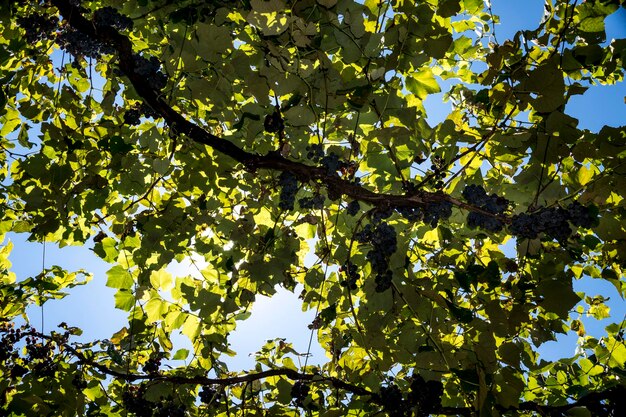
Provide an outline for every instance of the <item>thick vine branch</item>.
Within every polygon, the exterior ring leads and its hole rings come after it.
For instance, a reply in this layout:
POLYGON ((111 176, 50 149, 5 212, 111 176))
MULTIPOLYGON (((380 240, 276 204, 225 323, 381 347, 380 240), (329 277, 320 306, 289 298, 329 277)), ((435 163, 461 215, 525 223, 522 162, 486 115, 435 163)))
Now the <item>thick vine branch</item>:
MULTIPOLYGON (((223 386, 229 386, 257 381, 276 376, 285 377, 294 381, 306 381, 312 383, 318 383, 327 384, 334 388, 343 390, 354 395, 370 397, 370 401, 381 406, 386 405, 380 394, 331 376, 324 376, 318 373, 305 373, 289 368, 278 368, 236 376, 220 378, 211 378, 199 375, 193 376, 187 376, 157 373, 142 374, 118 371, 89 358, 77 348, 68 342, 66 337, 59 334, 49 335, 37 331, 33 329, 22 333, 22 337, 30 336, 40 339, 53 341, 64 350, 71 353, 80 365, 92 367, 102 373, 129 382, 141 381, 162 382, 208 386, 216 385, 223 386)), ((519 410, 524 411, 535 411, 542 415, 559 415, 577 407, 587 407, 591 409, 604 408, 606 400, 610 400, 617 416, 617 410, 626 410, 626 387, 618 385, 600 391, 590 392, 573 402, 562 405, 546 405, 531 401, 523 402, 511 407, 498 407, 499 411, 503 412, 519 410)), ((440 406, 431 414, 454 416, 452 415, 471 416, 476 412, 472 407, 450 407, 440 406)))
POLYGON ((333 174, 322 167, 309 165, 287 159, 278 152, 271 152, 265 155, 251 153, 226 140, 207 131, 184 117, 170 106, 149 84, 145 78, 136 72, 136 64, 134 58, 133 45, 129 38, 111 27, 96 27, 93 22, 82 15, 80 8, 73 6, 69 0, 51 0, 70 26, 85 35, 111 46, 118 52, 120 70, 129 79, 139 96, 171 126, 175 127, 176 131, 185 135, 195 142, 205 145, 232 158, 243 165, 247 170, 267 169, 290 172, 302 182, 318 181, 337 194, 346 195, 353 199, 368 203, 380 208, 395 207, 410 207, 423 208, 430 203, 446 201, 457 207, 480 213, 489 217, 496 217, 505 223, 510 220, 501 215, 496 215, 479 207, 465 203, 442 192, 434 192, 420 191, 411 195, 403 195, 379 193, 368 190, 362 186, 333 174))

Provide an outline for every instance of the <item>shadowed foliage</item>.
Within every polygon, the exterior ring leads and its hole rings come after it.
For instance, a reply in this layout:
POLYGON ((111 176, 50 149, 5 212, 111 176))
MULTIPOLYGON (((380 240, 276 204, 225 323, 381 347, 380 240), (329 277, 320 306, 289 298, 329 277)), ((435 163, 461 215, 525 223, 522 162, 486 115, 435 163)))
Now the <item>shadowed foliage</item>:
POLYGON ((30 279, 11 273, 11 243, 5 238, 0 257, 0 416, 430 416, 626 416, 624 317, 611 316, 605 295, 574 291, 574 280, 605 280, 624 297, 626 258, 626 128, 606 126, 596 132, 579 128, 577 119, 568 113, 569 100, 595 86, 624 82, 626 39, 606 39, 605 18, 621 9, 620 1, 546 1, 543 19, 507 40, 496 36, 497 17, 483 0, 181 0, 56 0, 0 2, 0 178, 0 234, 25 233, 33 241, 85 246, 110 264, 106 285, 116 290, 114 306, 128 313, 128 323, 107 340, 78 341, 81 330, 66 322, 51 332, 23 325, 27 308, 64 297, 66 289, 89 284, 90 273, 53 267, 30 279), (229 369, 223 358, 231 354, 227 337, 249 316, 257 295, 273 296, 279 287, 299 294, 303 309, 316 312, 307 330, 326 352, 326 363, 310 364, 306 352, 295 352, 287 335, 257 348, 254 369, 229 369), (575 355, 547 362, 539 351, 543 344, 573 331, 579 338, 575 355), (440 92, 451 107, 440 123, 428 124, 426 98, 440 92), (609 319, 602 338, 587 335, 584 324, 589 319, 609 319), (189 276, 174 276, 167 268, 175 261, 191 263, 189 276), (189 342, 181 348, 171 341, 181 332, 189 342))

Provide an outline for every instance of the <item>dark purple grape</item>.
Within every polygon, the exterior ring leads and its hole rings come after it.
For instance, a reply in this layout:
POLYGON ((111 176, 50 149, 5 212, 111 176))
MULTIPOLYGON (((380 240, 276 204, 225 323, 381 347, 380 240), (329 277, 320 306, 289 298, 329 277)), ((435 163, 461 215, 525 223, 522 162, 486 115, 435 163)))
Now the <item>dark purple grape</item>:
POLYGON ((360 205, 359 201, 355 200, 354 200, 347 204, 346 213, 351 216, 354 216, 359 213, 360 209, 360 205))
POLYGON ((93 16, 93 20, 96 26, 105 27, 112 27, 118 30, 125 30, 133 28, 133 21, 128 17, 119 13, 114 7, 106 6, 95 11, 93 16))
POLYGON ((298 189, 298 183, 297 179, 294 175, 289 172, 283 171, 279 178, 279 185, 281 189, 279 197, 279 207, 284 210, 293 210, 295 202, 295 196, 298 189))

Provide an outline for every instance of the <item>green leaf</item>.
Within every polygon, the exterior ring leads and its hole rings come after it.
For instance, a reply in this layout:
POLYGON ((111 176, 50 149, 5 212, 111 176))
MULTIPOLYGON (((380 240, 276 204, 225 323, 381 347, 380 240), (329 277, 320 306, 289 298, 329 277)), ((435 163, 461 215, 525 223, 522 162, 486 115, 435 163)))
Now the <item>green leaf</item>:
POLYGON ((406 77, 405 83, 407 90, 414 94, 419 98, 422 99, 426 98, 429 94, 437 93, 441 91, 439 84, 429 69, 427 69, 414 73, 406 77))
POLYGON ((148 322, 157 322, 163 319, 164 315, 167 311, 167 304, 160 299, 155 297, 149 300, 143 307, 147 317, 148 322))
POLYGON ((337 0, 317 0, 317 3, 326 8, 330 8, 336 5, 337 4, 337 0))
POLYGON ((135 304, 136 299, 134 294, 130 291, 126 289, 121 289, 116 292, 114 297, 115 301, 115 307, 124 311, 130 311, 135 304))
POLYGON ((160 175, 165 175, 168 171, 170 167, 170 161, 166 159, 154 159, 152 163, 152 166, 155 172, 160 175))
POLYGON ((189 355, 189 350, 187 349, 178 349, 175 353, 172 358, 172 360, 186 360, 189 355))
POLYGON ((461 8, 460 0, 442 0, 437 9, 437 14, 443 17, 450 17, 455 15, 460 12, 461 8))
POLYGON ((545 279, 540 282, 537 289, 538 293, 544 298, 539 304, 547 311, 552 312, 563 318, 567 318, 569 311, 576 303, 580 301, 580 298, 573 290, 571 282, 565 279, 545 279))
POLYGON ((111 288, 129 289, 133 286, 134 282, 133 278, 130 272, 125 268, 120 265, 116 265, 107 271, 107 280, 106 285, 111 288))
POLYGON ((150 281, 152 285, 155 289, 167 291, 171 289, 173 285, 172 275, 167 271, 162 269, 157 271, 152 271, 150 275, 150 281))

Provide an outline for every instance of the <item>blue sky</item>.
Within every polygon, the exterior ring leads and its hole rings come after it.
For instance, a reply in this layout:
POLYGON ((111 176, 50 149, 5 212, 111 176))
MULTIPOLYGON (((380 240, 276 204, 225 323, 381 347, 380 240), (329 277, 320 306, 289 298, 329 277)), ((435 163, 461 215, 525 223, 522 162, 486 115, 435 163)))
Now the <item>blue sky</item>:
MULTIPOLYGON (((108 337, 126 323, 126 313, 113 308, 113 291, 105 286, 106 277, 105 273, 111 266, 98 259, 87 247, 67 247, 60 249, 51 243, 45 246, 45 266, 57 264, 71 270, 83 268, 95 274, 93 281, 86 286, 75 288, 67 299, 47 303, 44 310, 45 320, 45 330, 49 331, 62 321, 84 329, 83 340, 101 339, 108 337)), ((307 327, 313 319, 314 312, 302 312, 297 290, 294 295, 286 291, 280 291, 272 298, 258 297, 251 318, 239 324, 237 331, 231 337, 232 348, 240 354, 227 362, 235 369, 248 369, 255 363, 248 355, 261 347, 265 340, 282 337, 293 343, 297 351, 306 352, 311 333, 307 327)), ((626 119, 626 85, 622 84, 614 86, 594 86, 583 96, 575 96, 568 105, 568 112, 580 120, 579 127, 596 131, 604 125, 620 126, 626 119)), ((523 1, 493 0, 493 11, 501 16, 501 23, 496 29, 497 39, 501 42, 519 30, 532 27, 538 23, 543 15, 543 0, 523 1)), ((9 235, 15 246, 11 257, 14 271, 20 280, 38 274, 41 270, 44 246, 40 243, 26 242, 25 235, 9 235)), ((611 285, 602 281, 586 279, 576 283, 576 289, 589 291, 590 295, 603 294, 611 298, 610 304, 615 320, 620 320, 626 310, 625 304, 611 285)), ((541 350, 547 359, 573 355, 577 337, 572 334, 559 339, 559 343, 549 343, 541 350)), ((446 117, 450 108, 449 104, 441 102, 442 93, 429 98, 427 102, 431 124, 446 117)), ((607 22, 608 37, 626 37, 626 10, 622 9, 618 13, 610 17, 607 22)), ((605 323, 597 323, 592 319, 586 319, 585 324, 589 333, 601 335, 605 323)), ((314 356, 308 363, 322 363, 324 355, 314 339, 312 352, 314 356)), ((32 324, 41 328, 40 309, 34 307, 29 311, 32 324)))

